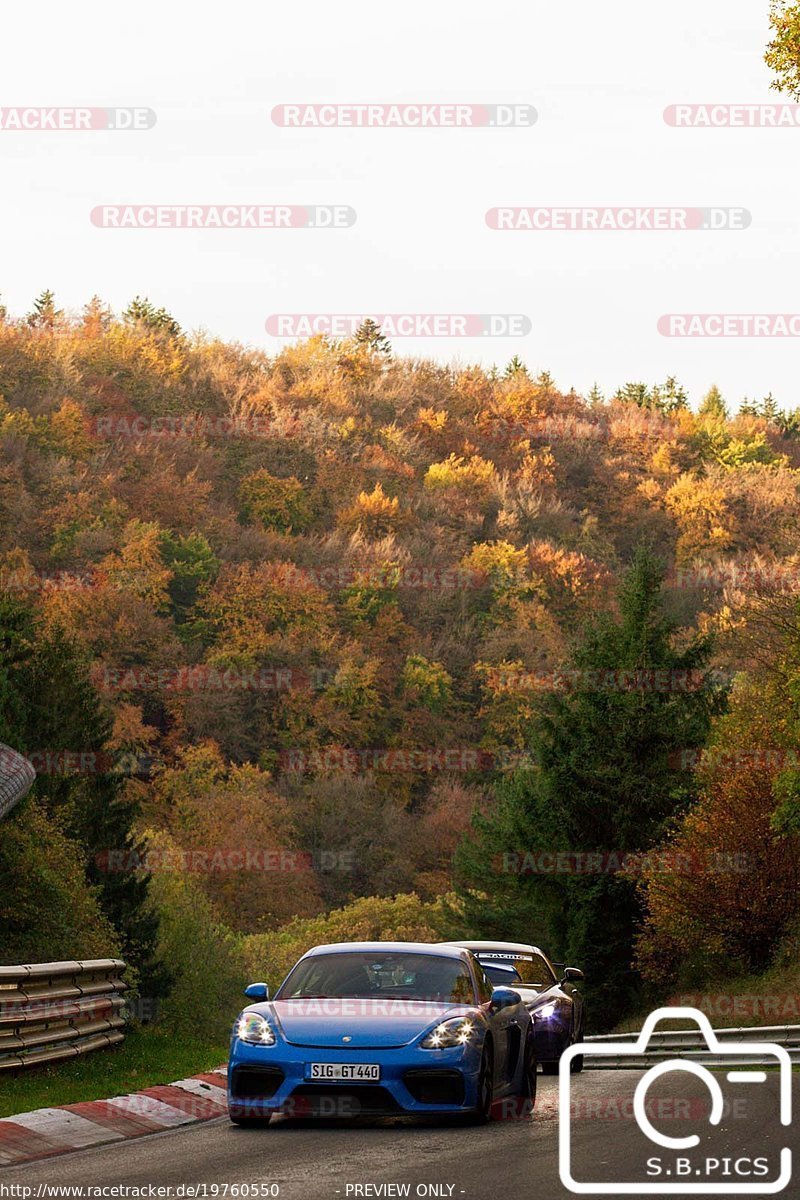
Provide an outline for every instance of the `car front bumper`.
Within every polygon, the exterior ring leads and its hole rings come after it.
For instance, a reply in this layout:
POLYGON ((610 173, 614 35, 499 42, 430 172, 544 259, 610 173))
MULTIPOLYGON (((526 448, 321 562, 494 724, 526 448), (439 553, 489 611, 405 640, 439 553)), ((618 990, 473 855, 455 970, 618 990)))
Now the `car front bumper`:
POLYGON ((566 1017, 562 1018, 558 1013, 546 1018, 538 1017, 534 1010, 531 1014, 534 1020, 534 1040, 537 1062, 548 1062, 557 1061, 565 1049, 570 1045, 571 1037, 570 1027, 566 1017))
POLYGON ((231 1116, 259 1118, 278 1113, 293 1116, 351 1117, 369 1115, 425 1114, 469 1112, 477 1108, 481 1047, 477 1044, 428 1051, 416 1045, 393 1048, 369 1048, 347 1049, 298 1046, 281 1041, 267 1048, 233 1040, 228 1070, 228 1102, 231 1116), (375 1082, 337 1081, 313 1081, 309 1078, 311 1062, 359 1064, 376 1063, 380 1066, 380 1080, 375 1082))

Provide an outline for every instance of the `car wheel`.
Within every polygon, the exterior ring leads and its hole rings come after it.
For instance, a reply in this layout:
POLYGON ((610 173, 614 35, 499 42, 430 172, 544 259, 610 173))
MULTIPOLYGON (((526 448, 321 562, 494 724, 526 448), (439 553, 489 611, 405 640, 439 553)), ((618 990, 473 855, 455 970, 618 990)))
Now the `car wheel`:
POLYGON ((559 1065, 558 1061, 550 1061, 541 1063, 543 1074, 551 1076, 553 1075, 557 1075, 559 1071, 559 1065))
POLYGON ((531 1115, 534 1109, 537 1090, 537 1064, 533 1039, 529 1039, 527 1043, 523 1068, 520 1095, 527 1116, 531 1115))
POLYGON ((491 1045, 485 1045, 482 1056, 478 1080, 478 1094, 477 1105, 474 1115, 475 1124, 488 1124, 492 1117, 493 1091, 493 1053, 491 1045))
MULTIPOLYGON (((582 1072, 584 1068, 584 1055, 577 1055, 571 1060, 570 1067, 571 1074, 578 1074, 582 1072)), ((581 1029, 580 1033, 574 1040, 574 1044, 582 1042, 584 1036, 583 1029, 581 1029)))

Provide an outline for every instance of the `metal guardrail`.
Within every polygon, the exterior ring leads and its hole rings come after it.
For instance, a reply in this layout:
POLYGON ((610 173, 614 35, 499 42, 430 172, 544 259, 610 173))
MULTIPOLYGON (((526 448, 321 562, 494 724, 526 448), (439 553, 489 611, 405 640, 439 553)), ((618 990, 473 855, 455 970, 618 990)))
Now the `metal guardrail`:
MULTIPOLYGON (((774 1058, 749 1055, 733 1056, 716 1054, 707 1048, 699 1028, 677 1030, 655 1031, 649 1037, 647 1049, 643 1054, 611 1056, 585 1055, 585 1066, 590 1069, 645 1069, 666 1058, 680 1058, 697 1060, 705 1066, 766 1065, 775 1063, 774 1058)), ((785 1047, 793 1063, 800 1064, 800 1026, 796 1025, 769 1026, 719 1029, 713 1032, 721 1043, 768 1042, 785 1047)), ((639 1036, 639 1032, 588 1037, 584 1040, 589 1043, 635 1043, 639 1036)))
POLYGON ((20 753, 0 743, 0 821, 25 796, 35 780, 36 773, 32 764, 20 753))
POLYGON ((123 1039, 126 982, 121 978, 127 964, 117 958, 0 967, 0 1071, 59 1061, 107 1047, 123 1039))

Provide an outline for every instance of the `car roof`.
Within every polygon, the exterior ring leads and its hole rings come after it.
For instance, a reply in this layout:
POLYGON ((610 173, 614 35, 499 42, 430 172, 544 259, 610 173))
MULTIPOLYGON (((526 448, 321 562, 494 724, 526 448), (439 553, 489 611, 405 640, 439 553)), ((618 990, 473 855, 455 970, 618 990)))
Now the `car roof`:
POLYGON ((322 954, 353 952, 378 953, 417 953, 464 960, 464 951, 469 948, 454 943, 444 944, 408 942, 372 941, 364 942, 346 942, 318 945, 309 950, 303 957, 307 957, 322 954))
POLYGON ((508 951, 510 956, 514 953, 533 953, 541 955, 548 961, 548 956, 538 947, 528 944, 497 941, 478 941, 466 940, 461 941, 442 943, 443 946, 452 946, 470 950, 476 955, 480 955, 481 951, 508 951))

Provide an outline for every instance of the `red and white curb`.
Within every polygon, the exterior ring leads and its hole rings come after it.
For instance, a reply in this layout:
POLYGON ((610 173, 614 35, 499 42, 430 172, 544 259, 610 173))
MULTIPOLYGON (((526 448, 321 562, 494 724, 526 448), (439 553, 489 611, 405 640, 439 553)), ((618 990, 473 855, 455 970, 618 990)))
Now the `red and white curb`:
POLYGON ((0 1120, 0 1166, 9 1166, 89 1147, 137 1137, 222 1116, 227 1113, 226 1072, 224 1068, 177 1081, 169 1085, 149 1087, 139 1092, 106 1100, 85 1102, 57 1107, 50 1107, 0 1120))

